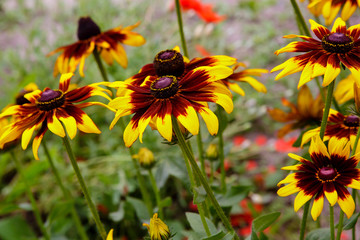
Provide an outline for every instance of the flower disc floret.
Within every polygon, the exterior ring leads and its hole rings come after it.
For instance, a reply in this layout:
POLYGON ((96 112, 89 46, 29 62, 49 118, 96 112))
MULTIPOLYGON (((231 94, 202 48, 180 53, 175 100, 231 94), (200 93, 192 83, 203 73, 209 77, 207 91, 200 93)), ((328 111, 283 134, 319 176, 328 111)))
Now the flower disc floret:
POLYGON ((156 98, 161 99, 169 98, 175 95, 178 91, 179 86, 176 78, 177 77, 168 75, 169 76, 166 76, 160 77, 151 83, 150 87, 150 91, 152 95, 156 98))
POLYGON ((336 179, 339 175, 336 170, 332 167, 325 166, 318 170, 317 174, 317 178, 322 182, 328 182, 335 181, 336 179))
POLYGON ((48 89, 41 93, 41 97, 37 99, 36 104, 39 109, 45 111, 49 111, 57 108, 62 106, 65 102, 65 98, 64 93, 60 90, 56 90, 48 89))
POLYGON ((324 36, 322 39, 322 47, 327 51, 333 53, 346 53, 353 49, 354 45, 354 42, 352 37, 346 34, 340 32, 336 32, 324 36))
POLYGON ((98 25, 89 17, 81 17, 78 22, 78 26, 77 35, 79 40, 85 40, 90 39, 90 38, 100 34, 101 32, 101 31, 98 25))
POLYGON ((183 74, 185 69, 185 65, 183 57, 180 52, 179 52, 175 50, 165 50, 160 52, 155 56, 153 64, 155 69, 156 73, 158 76, 171 75, 179 77, 183 74))
POLYGON ((360 120, 358 116, 352 115, 350 115, 346 117, 344 121, 344 124, 349 127, 359 127, 360 120))

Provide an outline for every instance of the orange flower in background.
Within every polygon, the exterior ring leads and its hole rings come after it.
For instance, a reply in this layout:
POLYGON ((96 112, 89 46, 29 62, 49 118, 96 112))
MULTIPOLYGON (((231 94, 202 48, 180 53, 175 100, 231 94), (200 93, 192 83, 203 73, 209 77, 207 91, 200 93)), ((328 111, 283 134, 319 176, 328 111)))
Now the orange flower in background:
POLYGON ((348 68, 356 78, 358 85, 360 85, 360 25, 355 25, 347 29, 346 24, 341 18, 337 18, 331 31, 323 26, 310 19, 311 28, 318 39, 306 36, 293 34, 284 36, 284 38, 293 38, 298 37, 304 40, 303 42, 295 41, 280 49, 274 52, 277 55, 287 52, 303 52, 303 54, 291 58, 271 70, 271 72, 282 70, 276 77, 275 80, 279 79, 294 73, 302 71, 302 73, 298 85, 298 89, 314 78, 318 76, 324 75, 323 86, 329 85, 339 74, 341 70, 341 66, 348 68))
POLYGON ((120 26, 104 32, 102 32, 97 24, 89 17, 83 17, 79 19, 77 35, 79 40, 75 43, 58 48, 47 55, 50 56, 61 51, 63 53, 57 58, 54 69, 54 77, 59 73, 75 72, 78 65, 79 67, 79 74, 84 77, 84 69, 85 59, 96 50, 107 64, 112 65, 114 60, 126 69, 128 62, 125 50, 122 44, 133 46, 140 46, 145 43, 145 39, 139 34, 131 31, 141 23, 130 26, 124 28, 120 26))
MULTIPOLYGON (((198 16, 207 23, 218 23, 226 19, 226 16, 222 15, 218 15, 213 9, 213 4, 206 4, 202 2, 199 0, 179 0, 180 4, 184 11, 185 10, 191 10, 195 11, 198 16)), ((171 9, 174 8, 172 4, 171 9)))
POLYGON ((239 82, 245 82, 249 84, 256 90, 259 92, 266 93, 267 91, 265 85, 261 83, 251 76, 260 76, 265 73, 268 73, 268 70, 264 69, 245 69, 247 65, 241 62, 238 62, 233 68, 234 73, 227 78, 223 80, 223 83, 231 90, 237 93, 242 96, 246 95, 245 94, 244 90, 236 83, 239 82), (241 71, 235 72, 239 67, 243 68, 241 71))
POLYGON ((279 122, 288 123, 282 128, 278 131, 277 135, 280 139, 290 132, 296 129, 301 129, 307 126, 321 123, 323 109, 324 105, 322 100, 320 96, 314 99, 309 88, 305 84, 300 90, 298 96, 296 105, 284 98, 282 100, 283 105, 290 108, 290 112, 285 112, 280 109, 276 108, 267 110, 271 118, 279 122))
POLYGON ((0 119, 4 117, 14 116, 15 120, 5 127, 5 131, 0 135, 0 148, 3 148, 5 144, 21 137, 21 144, 23 149, 26 149, 32 137, 34 131, 39 130, 34 138, 32 148, 35 159, 38 160, 38 148, 45 134, 48 129, 55 134, 61 137, 65 137, 65 129, 71 140, 75 137, 78 129, 83 132, 88 133, 100 133, 100 131, 91 119, 82 109, 92 105, 100 105, 106 107, 108 106, 99 102, 91 102, 79 103, 93 96, 100 96, 111 99, 105 94, 106 90, 98 86, 98 84, 93 84, 79 88, 69 90, 70 80, 73 75, 72 73, 61 74, 59 85, 59 89, 54 89, 46 88, 42 91, 38 89, 23 96, 30 102, 19 105, 15 105, 8 108, 0 114, 0 119))

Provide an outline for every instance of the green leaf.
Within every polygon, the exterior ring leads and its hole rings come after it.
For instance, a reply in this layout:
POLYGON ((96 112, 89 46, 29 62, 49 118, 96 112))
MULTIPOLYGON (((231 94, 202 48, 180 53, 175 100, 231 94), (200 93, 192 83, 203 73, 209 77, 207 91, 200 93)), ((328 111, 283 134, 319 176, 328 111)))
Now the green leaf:
POLYGON ((127 202, 129 203, 133 206, 136 213, 140 220, 145 221, 149 221, 150 217, 148 213, 147 208, 143 201, 140 200, 136 198, 130 197, 128 196, 126 199, 127 202))
MULTIPOLYGON (((200 215, 195 213, 187 212, 186 213, 186 217, 192 229, 197 233, 203 234, 205 237, 206 232, 202 223, 200 215)), ((213 234, 217 232, 217 230, 215 226, 209 219, 205 218, 211 234, 213 234)))
POLYGON ((227 191, 226 195, 224 195, 218 198, 218 203, 219 201, 220 206, 225 207, 232 206, 239 203, 242 200, 246 197, 253 187, 245 185, 246 186, 239 185, 238 186, 234 186, 228 191, 227 191))
POLYGON ((11 217, 0 220, 0 239, 4 240, 25 239, 29 240, 32 239, 37 239, 35 234, 32 230, 31 228, 23 218, 19 216, 15 216, 11 217))
POLYGON ((166 197, 165 199, 161 200, 159 205, 162 207, 166 207, 171 206, 172 202, 172 201, 171 197, 166 197))
POLYGON ((353 216, 349 218, 351 219, 347 219, 344 221, 343 230, 349 230, 353 228, 357 222, 358 219, 360 215, 360 211, 359 213, 352 215, 353 216))
POLYGON ((195 187, 193 188, 194 196, 194 201, 193 199, 194 204, 199 204, 205 201, 207 194, 203 186, 198 186, 200 187, 195 187))
POLYGON ((252 224, 252 230, 255 232, 261 232, 271 225, 280 215, 282 213, 278 212, 276 212, 268 214, 255 218, 252 224))
POLYGON ((321 229, 316 229, 308 233, 305 239, 306 240, 327 240, 331 239, 330 233, 330 229, 328 228, 319 228, 321 229))

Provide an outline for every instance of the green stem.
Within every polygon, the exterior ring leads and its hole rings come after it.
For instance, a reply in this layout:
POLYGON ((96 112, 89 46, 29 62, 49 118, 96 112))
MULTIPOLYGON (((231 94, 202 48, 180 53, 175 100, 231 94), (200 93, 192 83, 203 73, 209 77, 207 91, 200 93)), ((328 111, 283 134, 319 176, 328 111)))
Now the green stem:
POLYGON ((333 206, 329 205, 330 215, 330 228, 331 240, 335 240, 335 232, 334 217, 334 211, 333 206))
MULTIPOLYGON (((358 128, 358 130, 354 144, 352 151, 351 156, 354 156, 356 152, 360 136, 360 131, 358 128)), ((352 196, 354 200, 355 206, 356 208, 357 197, 356 199, 357 191, 356 189, 352 189, 352 196)), ((355 240, 356 238, 356 231, 355 224, 352 229, 352 239, 355 240)))
POLYGON ((306 227, 307 219, 308 214, 310 205, 310 201, 306 202, 304 206, 304 210, 302 219, 300 231, 300 235, 299 240, 304 240, 305 235, 305 231, 306 227))
POLYGON ((311 37, 311 33, 310 32, 303 16, 296 1, 297 0, 290 0, 290 1, 292 5, 297 18, 300 23, 300 26, 301 24, 303 30, 307 36, 311 37))
POLYGON ((98 51, 96 47, 93 52, 93 54, 99 69, 103 79, 104 79, 105 82, 109 82, 109 80, 104 67, 100 58, 99 52, 98 51))
POLYGON ((148 172, 149 172, 149 176, 151 184, 152 185, 156 200, 158 208, 159 216, 162 219, 164 219, 164 216, 161 204, 161 201, 160 192, 157 186, 156 181, 152 173, 151 169, 149 169, 148 172))
POLYGON ((235 239, 239 240, 239 238, 232 227, 229 220, 226 216, 218 202, 215 197, 213 192, 204 176, 202 175, 201 171, 196 162, 192 154, 185 141, 185 139, 181 131, 177 121, 173 116, 172 121, 173 127, 175 132, 178 139, 178 143, 184 155, 186 155, 190 162, 195 174, 196 174, 204 188, 207 194, 207 196, 210 200, 213 205, 214 208, 225 227, 234 237, 235 239))
POLYGON ((338 226, 336 238, 336 240, 340 240, 343 226, 344 213, 341 209, 340 212, 338 226))
POLYGON ((183 28, 182 18, 180 5, 179 0, 175 0, 176 10, 178 23, 180 36, 183 50, 184 52, 185 57, 189 57, 187 47, 185 38, 183 28))
POLYGON ((43 236, 46 240, 50 240, 50 238, 44 226, 44 224, 41 218, 41 215, 38 207, 34 197, 27 180, 21 164, 20 162, 13 151, 11 151, 11 155, 15 163, 17 170, 20 175, 21 179, 22 179, 26 189, 26 193, 31 203, 32 209, 34 213, 37 224, 40 229, 41 233, 42 231, 43 236))
MULTIPOLYGON (((221 188, 223 193, 225 194, 227 190, 226 181, 226 177, 224 155, 224 146, 223 131, 224 129, 220 126, 222 125, 220 122, 219 132, 218 130, 219 148, 219 158, 220 162, 221 180, 221 188)), ((217 109, 217 113, 220 119, 224 119, 223 113, 224 115, 223 109, 221 109, 218 105, 217 109)))
MULTIPOLYGON (((143 176, 141 175, 140 168, 137 161, 133 156, 135 155, 134 151, 132 147, 131 147, 127 149, 129 149, 130 156, 133 162, 134 166, 136 170, 136 173, 139 184, 140 190, 144 201, 147 207, 147 209, 151 217, 153 214, 153 210, 150 195, 147 190, 145 186, 145 182, 143 176)), ((94 49, 93 54, 94 56, 100 72, 104 81, 109 82, 107 74, 100 58, 100 56, 97 50, 98 49, 94 49)), ((120 117, 119 122, 120 126, 123 132, 125 129, 125 125, 124 120, 120 117)))
POLYGON ((359 141, 360 135, 360 129, 358 129, 354 144, 352 151, 351 156, 354 156, 356 152, 359 141))
MULTIPOLYGON (((133 164, 135 168, 136 174, 140 189, 143 199, 148 211, 149 215, 152 216, 153 214, 153 208, 150 195, 146 188, 145 181, 142 174, 141 173, 139 165, 137 159, 134 158, 135 153, 133 148, 131 147, 128 148, 130 154, 130 158, 132 159, 133 164)), ((122 130, 123 132, 125 128, 125 123, 123 119, 124 118, 120 118, 118 122, 122 130)))
POLYGON ((338 103, 334 97, 332 100, 332 102, 334 105, 335 109, 339 112, 341 112, 341 109, 338 103))
POLYGON ((335 83, 335 78, 329 85, 327 90, 327 94, 324 111, 323 110, 323 115, 320 130, 320 138, 322 139, 324 138, 327 122, 330 109, 333 96, 333 92, 335 83))
POLYGON ((95 206, 91 198, 84 180, 82 176, 78 165, 73 152, 67 135, 63 137, 63 141, 71 163, 77 178, 79 182, 80 186, 92 215, 95 222, 98 230, 103 240, 105 240, 107 235, 103 225, 100 220, 100 218, 97 211, 95 206))
POLYGON ((206 175, 205 168, 204 154, 203 147, 201 131, 201 128, 199 128, 199 132, 197 136, 197 143, 199 155, 199 160, 201 165, 201 169, 204 175, 206 175))
POLYGON ((65 187, 62 181, 59 173, 56 167, 52 158, 45 142, 46 141, 42 141, 42 146, 43 144, 44 151, 54 175, 58 185, 60 188, 63 194, 65 200, 70 201, 71 207, 70 205, 71 210, 70 212, 71 214, 78 232, 82 240, 87 240, 88 238, 84 229, 81 223, 81 221, 74 206, 74 203, 72 199, 73 199, 70 193, 65 187))

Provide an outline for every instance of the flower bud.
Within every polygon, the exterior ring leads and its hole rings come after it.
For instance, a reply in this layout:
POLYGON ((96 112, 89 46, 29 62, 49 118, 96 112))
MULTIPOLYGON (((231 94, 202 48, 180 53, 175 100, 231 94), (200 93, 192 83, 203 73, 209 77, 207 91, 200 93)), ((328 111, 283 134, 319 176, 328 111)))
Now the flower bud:
POLYGON ((218 159, 219 155, 219 153, 218 146, 215 144, 210 144, 206 151, 206 156, 210 161, 214 161, 218 159))
POLYGON ((140 148, 140 149, 137 156, 139 160, 141 167, 145 168, 146 169, 150 169, 154 166, 155 162, 153 153, 148 149, 146 148, 140 148))

